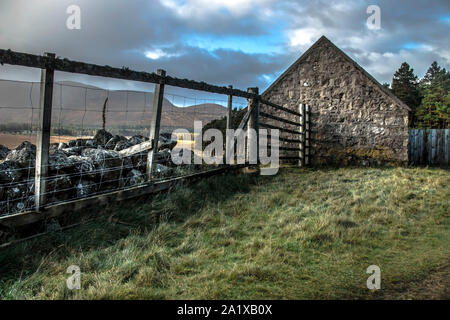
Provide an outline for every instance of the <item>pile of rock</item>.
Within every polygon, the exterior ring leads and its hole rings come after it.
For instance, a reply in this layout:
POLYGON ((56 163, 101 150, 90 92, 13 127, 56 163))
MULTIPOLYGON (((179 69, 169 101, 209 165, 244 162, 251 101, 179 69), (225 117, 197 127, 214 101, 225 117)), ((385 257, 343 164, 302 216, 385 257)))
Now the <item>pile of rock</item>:
POLYGON ((2 145, 0 145, 0 160, 3 160, 8 154, 11 150, 8 148, 2 145))
MULTIPOLYGON (((99 130, 92 139, 78 139, 63 143, 52 143, 49 152, 49 178, 47 186, 48 196, 48 201, 53 202, 89 196, 100 192, 142 184, 146 181, 147 154, 148 150, 129 156, 124 156, 119 152, 150 140, 138 134, 128 139, 124 136, 114 135, 104 130, 99 130)), ((36 146, 28 142, 24 142, 12 150, 0 145, 0 208, 0 215, 22 211, 34 207, 34 185, 36 146)), ((171 151, 176 144, 169 133, 160 135, 158 151, 155 155, 156 166, 155 171, 155 177, 163 177, 171 174, 175 168, 171 160, 171 151)))

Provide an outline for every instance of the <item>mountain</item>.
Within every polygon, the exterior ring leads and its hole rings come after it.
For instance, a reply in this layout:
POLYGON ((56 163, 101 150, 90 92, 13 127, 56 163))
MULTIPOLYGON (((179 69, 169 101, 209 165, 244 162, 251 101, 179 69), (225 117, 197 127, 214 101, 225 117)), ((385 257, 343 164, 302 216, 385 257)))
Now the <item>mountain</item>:
MULTIPOLYGON (((149 126, 151 122, 151 110, 154 96, 152 92, 145 92, 118 90, 107 90, 77 82, 66 81, 55 83, 53 97, 52 122, 54 127, 76 126, 81 127, 102 126, 102 113, 105 100, 108 97, 106 120, 106 126, 149 126)), ((32 119, 37 124, 39 107, 40 83, 23 82, 0 80, 0 124, 15 123, 31 123, 32 119)), ((201 121, 205 124, 215 119, 219 119, 226 115, 226 108, 217 104, 201 104, 184 107, 177 107, 165 98, 163 102, 161 121, 161 126, 192 129, 194 120, 201 121)))

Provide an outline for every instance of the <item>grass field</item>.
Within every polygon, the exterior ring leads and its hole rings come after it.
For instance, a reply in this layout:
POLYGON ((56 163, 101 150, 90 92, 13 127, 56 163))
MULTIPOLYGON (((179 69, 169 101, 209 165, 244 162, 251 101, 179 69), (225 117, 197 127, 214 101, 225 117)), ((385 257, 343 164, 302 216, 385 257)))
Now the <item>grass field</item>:
POLYGON ((213 177, 190 186, 179 186, 170 192, 146 199, 126 203, 108 210, 107 214, 92 222, 65 231, 53 233, 0 250, 0 297, 4 299, 305 299, 388 299, 450 298, 450 236, 449 227, 450 171, 442 169, 414 168, 328 168, 314 169, 282 168, 277 176, 268 177, 246 174, 213 177), (366 288, 366 267, 374 264, 381 268, 381 290, 371 291, 366 288), (66 287, 67 269, 71 264, 81 267, 81 290, 70 291, 66 287))

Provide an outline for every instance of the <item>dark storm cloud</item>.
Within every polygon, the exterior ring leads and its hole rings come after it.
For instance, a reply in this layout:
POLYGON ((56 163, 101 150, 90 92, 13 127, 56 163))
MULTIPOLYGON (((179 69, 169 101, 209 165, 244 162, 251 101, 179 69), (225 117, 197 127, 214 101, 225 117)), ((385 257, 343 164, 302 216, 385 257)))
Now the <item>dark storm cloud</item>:
MULTIPOLYGON (((2 5, 0 24, 0 47, 39 54, 50 50, 60 56, 100 64, 129 67, 140 70, 154 71, 158 68, 165 68, 172 75, 222 84, 232 83, 241 87, 257 85, 262 86, 267 84, 261 80, 261 72, 272 74, 280 68, 279 57, 275 58, 269 55, 248 54, 229 50, 219 50, 211 52, 203 49, 188 46, 182 42, 183 36, 202 31, 204 34, 222 36, 238 34, 251 36, 263 35, 267 32, 251 11, 248 15, 238 17, 227 14, 207 14, 196 19, 185 19, 177 15, 169 8, 156 1, 127 1, 125 6, 124 1, 80 1, 68 0, 52 1, 6 0, 2 5), (81 11, 81 30, 68 30, 65 25, 67 17, 66 8, 72 4, 80 5, 81 11), (145 52, 163 46, 165 52, 175 56, 153 60, 145 57, 145 52)), ((19 78, 29 72, 21 69, 19 78)), ((12 68, 7 68, 10 75, 12 68)))
MULTIPOLYGON (((450 60, 449 37, 449 23, 441 18, 450 14, 450 3, 446 1, 296 1, 250 0, 236 1, 214 0, 193 0, 189 1, 167 0, 153 1, 135 0, 131 1, 111 0, 1 0, 0 5, 0 47, 39 54, 45 51, 52 51, 63 57, 100 64, 128 67, 139 70, 152 71, 162 67, 172 75, 224 85, 231 84, 244 89, 250 86, 268 87, 268 80, 278 75, 316 40, 324 34, 355 59, 381 82, 390 80, 393 73, 403 61, 408 61, 421 76, 434 59, 447 68, 450 60), (82 12, 82 30, 68 30, 65 26, 67 17, 66 8, 72 4, 80 5, 82 12), (381 30, 368 30, 365 23, 367 18, 366 7, 371 4, 378 4, 381 9, 381 30), (203 46, 187 41, 193 37, 199 37, 204 40, 203 46)), ((38 77, 37 72, 9 67, 1 67, 0 77, 28 79, 38 77)), ((119 82, 108 80, 99 80, 77 75, 77 80, 117 86, 119 82)), ((146 85, 122 82, 124 86, 142 88, 146 85)))

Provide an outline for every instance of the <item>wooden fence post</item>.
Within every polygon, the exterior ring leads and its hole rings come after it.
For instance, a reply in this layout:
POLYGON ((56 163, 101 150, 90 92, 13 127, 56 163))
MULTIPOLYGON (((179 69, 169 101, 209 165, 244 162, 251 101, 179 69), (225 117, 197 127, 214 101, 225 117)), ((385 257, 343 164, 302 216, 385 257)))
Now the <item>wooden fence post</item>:
POLYGON ((304 104, 300 104, 299 106, 300 120, 300 141, 299 150, 300 148, 299 155, 300 159, 298 164, 302 167, 306 166, 305 165, 305 143, 306 137, 305 133, 306 129, 305 112, 306 109, 304 104))
POLYGON ((305 110, 305 157, 305 165, 308 166, 310 165, 310 105, 306 103, 305 110))
MULTIPOLYGON (((228 95, 227 115, 227 124, 226 129, 232 129, 232 103, 233 97, 231 93, 230 95, 228 95)), ((233 89, 233 86, 231 85, 228 86, 229 89, 233 89)))
MULTIPOLYGON (((259 125, 259 98, 252 98, 248 100, 248 114, 252 110, 249 115, 249 119, 247 129, 247 158, 250 163, 251 157, 256 155, 256 164, 260 163, 259 162, 259 125), (253 135, 251 132, 253 128, 256 131, 256 135, 253 135)), ((256 86, 255 88, 248 88, 247 92, 257 95, 259 94, 259 90, 256 86)))
MULTIPOLYGON (((225 132, 226 146, 225 155, 226 155, 225 159, 225 163, 227 164, 231 164, 232 163, 231 159, 235 157, 234 156, 231 152, 234 142, 234 136, 229 137, 226 131, 232 129, 232 102, 233 98, 232 94, 228 94, 227 116, 226 128, 225 132)), ((228 87, 229 89, 233 89, 233 85, 229 85, 228 87)))
MULTIPOLYGON (((47 182, 49 167, 49 151, 51 128, 52 101, 53 95, 54 71, 52 68, 48 67, 41 70, 40 104, 39 127, 37 135, 35 173, 35 201, 36 211, 40 211, 45 204, 47 199, 46 194, 47 190, 46 186, 47 182)), ((55 58, 55 54, 49 53, 45 53, 44 56, 50 58, 55 58)))
MULTIPOLYGON (((154 155, 158 152, 158 148, 160 125, 162 108, 164 97, 164 80, 161 80, 160 83, 155 85, 154 98, 153 102, 151 123, 150 134, 150 141, 152 141, 152 149, 149 151, 147 161, 147 177, 150 182, 154 168, 154 155)), ((158 68, 157 73, 158 75, 164 77, 166 76, 166 71, 158 68)))

